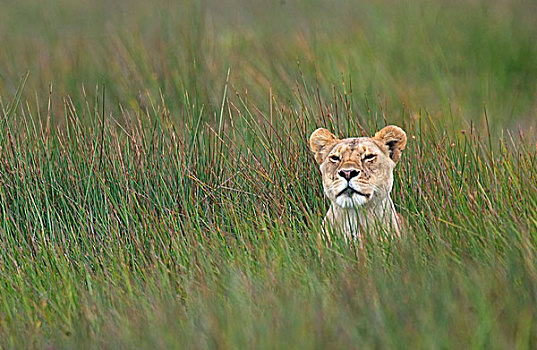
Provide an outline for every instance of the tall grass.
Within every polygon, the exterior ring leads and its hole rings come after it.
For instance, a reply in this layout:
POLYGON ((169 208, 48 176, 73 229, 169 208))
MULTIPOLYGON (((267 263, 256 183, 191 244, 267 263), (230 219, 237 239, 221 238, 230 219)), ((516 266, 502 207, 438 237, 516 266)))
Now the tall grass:
POLYGON ((20 29, 4 40, 12 50, 0 52, 0 60, 7 68, 1 80, 0 189, 0 348, 462 348, 535 348, 537 187, 534 108, 534 21, 526 16, 532 3, 375 2, 361 5, 343 1, 332 7, 316 1, 258 7, 240 1, 227 4, 239 14, 215 2, 149 5, 145 2, 89 3, 62 2, 49 8, 29 1, 23 9, 3 3, 0 34, 11 28, 20 29), (404 239, 388 242, 367 241, 365 252, 339 238, 330 246, 319 240, 320 223, 327 207, 316 165, 306 145, 310 131, 324 125, 341 136, 371 134, 386 123, 397 123, 406 130, 410 141, 396 172, 393 198, 410 227, 404 239), (36 59, 35 52, 45 47, 50 56, 36 59), (29 68, 30 77, 18 77, 29 68))

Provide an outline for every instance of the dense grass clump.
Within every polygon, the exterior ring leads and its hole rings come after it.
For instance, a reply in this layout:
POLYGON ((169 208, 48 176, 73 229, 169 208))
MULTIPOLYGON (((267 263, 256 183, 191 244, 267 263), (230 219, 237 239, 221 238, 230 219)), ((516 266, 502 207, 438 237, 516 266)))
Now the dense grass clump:
POLYGON ((30 1, 21 7, 4 3, 0 16, 0 34, 10 50, 0 51, 0 63, 7 67, 0 77, 0 348, 482 348, 532 348, 536 346, 537 288, 537 157, 535 125, 536 23, 528 14, 535 6, 530 2, 371 2, 360 5, 341 0, 336 6, 319 1, 283 2, 270 6, 237 0, 219 3, 77 2, 63 0, 50 7, 30 1), (336 237, 330 246, 318 238, 322 219, 327 207, 317 169, 306 140, 316 127, 326 126, 340 136, 370 135, 389 122, 405 128, 410 141, 396 172, 393 199, 410 227, 404 239, 387 242, 368 241, 365 250, 336 237))

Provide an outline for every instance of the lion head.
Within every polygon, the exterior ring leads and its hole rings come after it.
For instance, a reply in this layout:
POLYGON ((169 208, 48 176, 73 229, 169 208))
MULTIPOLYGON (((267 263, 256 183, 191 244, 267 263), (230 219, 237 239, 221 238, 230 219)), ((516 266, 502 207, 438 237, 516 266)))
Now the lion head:
POLYGON ((393 169, 400 159, 407 142, 406 134, 402 129, 396 126, 387 126, 371 137, 362 137, 339 139, 325 128, 316 129, 310 136, 310 147, 321 170, 324 192, 335 207, 346 209, 361 207, 366 209, 388 199, 393 185, 393 169))

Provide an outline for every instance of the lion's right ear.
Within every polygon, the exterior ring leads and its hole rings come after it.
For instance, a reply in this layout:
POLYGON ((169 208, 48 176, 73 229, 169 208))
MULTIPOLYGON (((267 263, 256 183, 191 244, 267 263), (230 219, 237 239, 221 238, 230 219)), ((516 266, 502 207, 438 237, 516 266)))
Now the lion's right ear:
POLYGON ((322 164, 325 158, 332 148, 337 141, 336 136, 324 128, 319 128, 312 133, 310 137, 310 147, 312 151, 315 155, 315 158, 318 164, 322 164))
POLYGON ((379 131, 375 134, 374 139, 380 141, 386 148, 388 152, 389 157, 396 163, 400 160, 402 151, 405 149, 407 141, 407 137, 405 132, 400 128, 394 125, 390 125, 385 127, 379 131))

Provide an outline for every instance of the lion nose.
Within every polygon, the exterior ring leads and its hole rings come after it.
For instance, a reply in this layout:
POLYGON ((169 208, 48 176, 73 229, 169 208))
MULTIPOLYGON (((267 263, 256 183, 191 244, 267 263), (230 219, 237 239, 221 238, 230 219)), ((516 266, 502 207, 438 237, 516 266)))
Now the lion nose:
POLYGON ((349 181, 360 174, 360 171, 352 169, 350 170, 341 170, 337 173, 348 181, 349 181))

